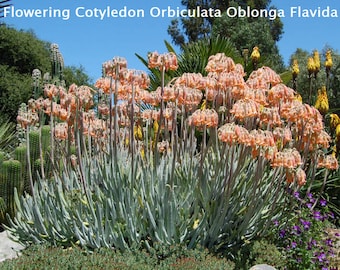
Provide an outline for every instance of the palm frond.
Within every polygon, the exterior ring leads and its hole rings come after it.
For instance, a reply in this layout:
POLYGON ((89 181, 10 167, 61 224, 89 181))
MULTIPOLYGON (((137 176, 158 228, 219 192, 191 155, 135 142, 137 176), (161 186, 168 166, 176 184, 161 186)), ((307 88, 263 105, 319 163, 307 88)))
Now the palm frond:
POLYGON ((190 43, 182 47, 183 50, 179 57, 179 67, 177 71, 177 76, 187 72, 201 73, 202 75, 206 74, 205 68, 208 62, 209 56, 219 53, 223 53, 228 56, 232 58, 237 63, 241 63, 242 59, 238 51, 232 42, 228 39, 221 37, 217 36, 217 37, 208 38, 200 40, 196 42, 190 43))
MULTIPOLYGON (((177 71, 168 71, 165 75, 165 84, 166 84, 175 77, 179 77, 184 73, 201 73, 202 75, 206 75, 205 68, 208 62, 209 56, 219 53, 224 53, 228 56, 232 58, 237 63, 241 63, 243 59, 240 55, 233 43, 229 40, 225 38, 217 36, 217 37, 203 39, 196 42, 191 43, 187 44, 182 47, 182 51, 177 55, 178 61, 178 67, 177 71)), ((150 85, 150 90, 152 91, 156 89, 161 83, 161 74, 159 70, 155 69, 149 69, 150 85)), ((176 53, 174 49, 169 42, 165 41, 165 45, 169 52, 173 52, 176 53)), ((136 55, 147 68, 148 64, 147 59, 146 59, 141 56, 137 54, 136 55)))
POLYGON ((7 7, 12 5, 9 3, 11 0, 0 0, 0 18, 4 17, 3 16, 3 10, 6 6, 7 7))
POLYGON ((7 121, 3 122, 0 122, 0 151, 4 152, 8 152, 11 151, 15 144, 17 137, 16 139, 15 130, 15 124, 11 122, 7 121))

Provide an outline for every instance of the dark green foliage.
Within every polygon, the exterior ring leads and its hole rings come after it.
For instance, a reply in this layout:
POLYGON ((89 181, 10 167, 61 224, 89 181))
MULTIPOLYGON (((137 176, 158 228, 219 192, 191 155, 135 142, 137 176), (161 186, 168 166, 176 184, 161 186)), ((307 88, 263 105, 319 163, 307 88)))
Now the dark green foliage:
MULTIPOLYGON (((21 103, 25 103, 36 94, 37 90, 33 88, 32 79, 32 73, 34 69, 39 69, 42 77, 47 71, 54 75, 55 69, 53 63, 57 63, 50 56, 50 43, 38 39, 32 31, 17 30, 2 23, 0 27, 0 112, 1 118, 8 119, 13 122, 16 121, 17 111, 21 103)), ((70 67, 65 69, 65 74, 58 74, 58 80, 64 75, 68 85, 72 83, 90 84, 90 79, 85 73, 83 68, 70 67)), ((52 77, 52 80, 57 79, 52 77)), ((39 94, 43 93, 40 90, 39 94)))
POLYGON ((49 44, 38 39, 33 32, 25 31, 19 31, 6 25, 0 25, 0 65, 6 65, 12 67, 20 74, 30 74, 36 68, 40 69, 43 73, 49 70, 50 63, 49 56, 49 44))
MULTIPOLYGON (((177 19, 172 21, 170 26, 168 28, 168 32, 172 38, 173 42, 177 45, 183 46, 186 42, 195 42, 205 37, 209 37, 211 34, 211 30, 219 18, 209 17, 190 17, 181 19, 180 23, 177 19)), ((236 0, 232 1, 228 0, 202 0, 198 1, 188 0, 182 0, 181 2, 184 7, 188 9, 195 9, 198 5, 203 9, 207 9, 211 8, 218 9, 222 12, 226 11, 229 6, 240 6, 244 8, 248 6, 255 9, 259 9, 268 8, 271 2, 267 0, 256 1, 252 0, 236 0)), ((280 19, 270 21, 268 17, 266 21, 269 28, 269 32, 271 35, 271 39, 278 42, 283 32, 283 25, 280 19)), ((253 29, 252 25, 257 19, 248 18, 244 23, 251 29, 253 29)), ((224 37, 230 38, 229 32, 225 32, 224 37)))
POLYGON ((155 251, 155 253, 149 253, 137 250, 123 253, 109 249, 101 249, 91 252, 87 252, 77 247, 67 249, 59 248, 52 248, 44 246, 33 246, 23 251, 22 256, 14 260, 10 260, 0 263, 0 268, 4 270, 11 269, 15 269, 19 270, 24 269, 28 270, 53 269, 107 269, 126 270, 124 269, 139 270, 161 269, 166 270, 174 269, 181 270, 185 269, 190 270, 234 270, 234 264, 230 261, 213 255, 203 250, 187 250, 181 247, 177 246, 168 249, 169 256, 163 257, 155 251))
POLYGON ((92 79, 87 75, 84 67, 82 66, 77 67, 75 66, 68 66, 63 69, 63 74, 66 86, 67 87, 74 83, 79 86, 84 85, 90 86, 92 83, 92 79))
POLYGON ((2 118, 7 119, 14 122, 17 116, 17 111, 20 104, 27 101, 30 97, 32 92, 31 87, 31 78, 30 74, 22 74, 16 71, 14 67, 10 67, 6 65, 0 65, 0 113, 2 118))
POLYGON ((270 67, 279 72, 283 70, 283 60, 279 53, 278 47, 270 32, 270 26, 267 21, 263 18, 259 18, 251 23, 248 22, 248 18, 231 18, 226 15, 217 19, 212 29, 213 35, 224 35, 228 37, 232 41, 239 52, 242 52, 244 48, 249 50, 249 56, 255 46, 259 47, 261 55, 260 61, 265 65, 270 67))
POLYGON ((260 240, 262 241, 255 241, 252 246, 250 253, 250 259, 253 261, 252 264, 266 264, 274 266, 277 269, 283 269, 286 264, 285 258, 280 252, 274 244, 270 243, 265 240, 260 240))
MULTIPOLYGON (((268 18, 235 17, 229 17, 226 13, 222 13, 222 17, 210 17, 206 18, 200 17, 190 17, 181 19, 181 26, 178 20, 173 20, 167 31, 171 36, 173 41, 176 45, 180 45, 182 49, 186 44, 198 41, 205 38, 219 35, 230 40, 241 54, 244 48, 251 51, 254 46, 259 46, 262 56, 261 58, 264 65, 270 66, 276 71, 281 72, 284 66, 282 57, 280 55, 276 42, 279 41, 283 33, 283 25, 280 19, 271 20, 268 18), (179 28, 183 27, 183 31, 179 28)), ((196 9, 197 5, 203 9, 207 9, 211 8, 218 9, 222 12, 226 11, 228 7, 241 7, 245 9, 248 6, 254 9, 262 9, 269 8, 270 1, 266 0, 261 1, 243 0, 237 0, 233 1, 225 0, 203 0, 199 1, 187 0, 183 0, 182 5, 188 9, 196 9)))

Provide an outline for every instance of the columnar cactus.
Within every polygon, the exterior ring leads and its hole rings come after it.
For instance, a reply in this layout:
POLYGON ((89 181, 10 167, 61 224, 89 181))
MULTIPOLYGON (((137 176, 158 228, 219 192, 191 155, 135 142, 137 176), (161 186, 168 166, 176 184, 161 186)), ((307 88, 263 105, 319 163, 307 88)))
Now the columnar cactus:
POLYGON ((0 167, 0 223, 7 224, 6 212, 10 217, 14 217, 15 212, 14 192, 16 188, 20 194, 23 190, 24 184, 22 177, 22 165, 20 161, 11 159, 11 160, 4 161, 0 167))

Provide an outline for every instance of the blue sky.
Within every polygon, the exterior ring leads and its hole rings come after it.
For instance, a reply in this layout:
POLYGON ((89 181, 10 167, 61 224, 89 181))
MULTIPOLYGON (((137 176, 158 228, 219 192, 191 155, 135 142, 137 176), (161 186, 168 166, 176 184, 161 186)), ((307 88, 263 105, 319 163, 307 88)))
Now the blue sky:
MULTIPOLYGON (((7 17, 2 19, 5 23, 18 29, 33 30, 38 38, 58 44, 66 65, 82 66, 94 81, 101 76, 101 64, 115 56, 121 56, 127 59, 129 68, 140 69, 145 69, 143 64, 136 58, 135 53, 146 57, 148 51, 157 51, 161 53, 166 51, 164 40, 171 41, 170 37, 167 33, 167 28, 172 18, 165 13, 165 17, 151 17, 150 8, 154 11, 153 16, 157 16, 158 9, 166 9, 169 5, 172 9, 181 8, 180 0, 117 0, 113 1, 105 0, 98 0, 94 1, 86 0, 12 0, 13 5, 19 17, 21 10, 33 9, 70 10, 70 18, 66 20, 62 18, 35 18, 13 17, 7 13, 7 17), (126 6, 128 10, 144 10, 144 17, 126 18, 107 18, 85 17, 85 10, 89 14, 96 8, 103 10, 109 7, 119 10, 126 6), (75 13, 78 7, 78 15, 83 17, 77 17, 75 13)), ((284 34, 279 43, 280 52, 284 57, 286 63, 288 63, 289 57, 298 47, 310 51, 315 49, 322 50, 325 45, 329 45, 335 49, 340 50, 340 0, 334 0, 272 0, 272 5, 284 11, 285 17, 280 18, 284 24, 284 34), (339 18, 304 18, 290 15, 290 8, 300 5, 302 9, 322 10, 328 7, 337 11, 339 18)))

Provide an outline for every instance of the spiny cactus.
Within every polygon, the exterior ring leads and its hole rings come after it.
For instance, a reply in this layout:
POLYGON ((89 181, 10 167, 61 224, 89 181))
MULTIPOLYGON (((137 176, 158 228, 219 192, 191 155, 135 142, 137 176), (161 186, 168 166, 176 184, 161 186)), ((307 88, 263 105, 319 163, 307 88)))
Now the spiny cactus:
POLYGON ((33 162, 37 159, 39 158, 40 152, 40 145, 39 140, 40 135, 38 130, 33 130, 29 132, 29 142, 30 156, 31 162, 33 162))
POLYGON ((58 82, 62 84, 64 83, 63 78, 63 74, 64 62, 62 54, 60 53, 58 44, 51 44, 50 48, 51 54, 51 61, 52 79, 57 81, 55 82, 59 83, 58 82))
POLYGON ((15 214, 15 210, 14 193, 16 188, 19 193, 22 193, 24 185, 24 182, 22 178, 22 165, 20 161, 11 159, 11 160, 4 161, 0 167, 0 196, 1 200, 0 201, 0 223, 7 224, 7 220, 6 215, 7 213, 12 218, 15 214))

